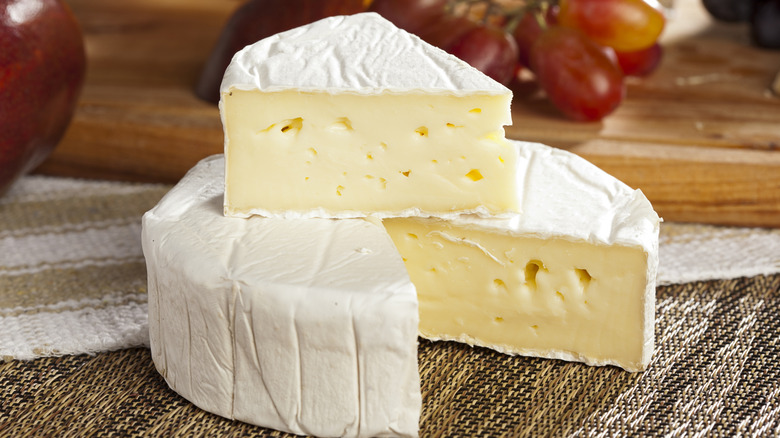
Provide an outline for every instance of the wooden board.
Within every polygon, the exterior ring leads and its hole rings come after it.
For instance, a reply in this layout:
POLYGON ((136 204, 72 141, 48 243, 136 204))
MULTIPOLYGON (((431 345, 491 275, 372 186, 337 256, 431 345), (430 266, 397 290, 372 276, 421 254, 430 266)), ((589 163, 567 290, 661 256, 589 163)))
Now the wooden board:
MULTIPOLYGON (((759 50, 749 45, 747 26, 716 23, 708 17, 698 0, 678 0, 663 38, 665 54, 661 68, 650 78, 629 81, 627 99, 613 115, 598 123, 574 123, 561 118, 531 83, 517 85, 513 105, 514 125, 506 129, 508 137, 541 142, 578 153, 633 187, 643 190, 664 220, 775 227, 780 226, 780 99, 768 89, 780 66, 780 51, 759 50)), ((68 0, 84 29, 89 61, 88 76, 76 116, 64 140, 38 171, 46 174, 133 181, 175 182, 199 159, 222 150, 222 132, 217 107, 198 100, 192 91, 200 70, 227 18, 242 0, 133 0, 126 2, 107 2, 96 0, 68 0)))

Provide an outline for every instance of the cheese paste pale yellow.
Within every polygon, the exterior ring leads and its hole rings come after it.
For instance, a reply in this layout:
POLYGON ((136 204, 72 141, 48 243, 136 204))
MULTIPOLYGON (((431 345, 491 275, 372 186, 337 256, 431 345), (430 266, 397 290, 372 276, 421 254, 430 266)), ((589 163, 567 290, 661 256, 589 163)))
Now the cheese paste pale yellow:
POLYGON ((276 216, 292 212, 306 213, 318 208, 324 216, 380 214, 384 212, 402 215, 406 212, 444 213, 485 209, 494 213, 516 210, 514 150, 503 138, 503 119, 510 96, 472 96, 468 98, 442 95, 401 95, 389 94, 374 96, 286 91, 269 93, 235 90, 223 97, 227 143, 227 154, 225 211, 230 216, 246 216, 258 212, 276 216))
POLYGON ((646 313, 648 256, 642 248, 617 245, 601 245, 556 238, 545 239, 526 235, 514 235, 506 230, 482 229, 435 219, 395 218, 382 221, 403 258, 418 295, 421 336, 434 340, 453 340, 491 348, 506 353, 581 361, 593 365, 613 364, 632 371, 644 369, 651 355, 646 345, 645 330, 653 315, 646 313))

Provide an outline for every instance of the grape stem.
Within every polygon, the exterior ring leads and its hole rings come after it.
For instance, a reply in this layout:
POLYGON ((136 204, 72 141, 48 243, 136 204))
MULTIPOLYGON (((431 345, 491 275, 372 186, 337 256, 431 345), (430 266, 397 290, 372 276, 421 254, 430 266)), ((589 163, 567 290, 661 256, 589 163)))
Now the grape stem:
POLYGON ((548 28, 546 17, 550 8, 558 4, 558 0, 524 0, 521 5, 511 8, 506 5, 506 1, 498 0, 449 0, 446 5, 446 9, 449 14, 468 16, 472 13, 473 7, 478 5, 486 7, 479 18, 482 25, 488 24, 490 17, 494 15, 500 15, 506 19, 505 23, 502 27, 508 33, 512 34, 523 18, 528 13, 532 13, 540 28, 544 30, 548 28))
POLYGON ((534 18, 542 30, 547 29, 548 26, 545 18, 548 12, 549 8, 557 4, 557 0, 527 0, 523 5, 507 10, 503 10, 499 12, 508 18, 504 27, 505 32, 512 34, 527 13, 534 13, 534 18))
POLYGON ((494 11, 496 7, 496 4, 492 1, 488 1, 486 8, 486 10, 482 19, 482 25, 487 25, 488 20, 494 11))
POLYGON ((542 31, 546 30, 548 26, 547 23, 546 18, 549 8, 549 4, 545 2, 542 2, 539 8, 534 10, 534 17, 537 23, 542 31))

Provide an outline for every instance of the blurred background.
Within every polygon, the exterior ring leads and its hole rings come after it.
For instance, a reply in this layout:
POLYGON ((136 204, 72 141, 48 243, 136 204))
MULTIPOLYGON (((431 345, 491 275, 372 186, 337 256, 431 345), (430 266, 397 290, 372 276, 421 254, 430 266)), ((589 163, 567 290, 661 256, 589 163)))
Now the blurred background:
MULTIPOLYGON (((665 26, 657 42, 663 50, 659 63, 647 75, 624 77, 625 94, 611 113, 592 121, 575 121, 560 112, 529 68, 517 66, 508 85, 514 92, 513 125, 505 129, 509 138, 541 142, 578 153, 633 187, 642 189, 666 221, 780 227, 780 99, 775 81, 780 67, 780 51, 756 46, 751 35, 751 23, 717 20, 700 0, 664 1, 665 26)), ((117 180, 174 183, 202 157, 221 152, 223 137, 217 106, 195 95, 222 35, 247 32, 227 22, 245 2, 240 0, 138 0, 123 2, 66 0, 83 30, 87 57, 86 81, 70 127, 52 155, 36 171, 43 174, 117 180)), ((290 2, 265 1, 257 14, 274 18, 275 25, 292 27, 302 14, 317 15, 321 10, 295 10, 290 2)), ((483 20, 486 2, 464 0, 451 13, 463 14, 464 6, 471 21, 483 20)), ((484 21, 499 26, 508 24, 518 3, 511 1, 490 12, 494 15, 484 21)), ((318 2, 338 9, 342 2, 318 2)))

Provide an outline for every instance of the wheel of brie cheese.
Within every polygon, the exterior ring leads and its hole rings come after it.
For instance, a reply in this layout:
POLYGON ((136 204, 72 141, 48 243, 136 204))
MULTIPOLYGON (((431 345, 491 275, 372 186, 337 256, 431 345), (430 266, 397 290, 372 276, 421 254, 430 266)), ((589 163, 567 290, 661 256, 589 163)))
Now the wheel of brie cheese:
POLYGON ((152 359, 170 387, 200 408, 225 417, 302 435, 347 436, 416 435, 421 405, 417 360, 418 312, 416 294, 401 259, 381 225, 361 219, 325 219, 231 218, 223 216, 224 159, 217 155, 201 162, 143 218, 143 245, 149 279, 149 325, 152 359))
POLYGON ((422 401, 417 363, 417 337, 468 343, 506 353, 621 367, 632 372, 647 368, 653 351, 654 302, 660 220, 645 196, 573 154, 546 146, 503 139, 503 125, 509 122, 511 93, 474 69, 398 29, 374 13, 334 17, 263 40, 239 52, 226 72, 220 106, 225 130, 225 154, 203 159, 143 219, 142 240, 148 275, 150 344, 154 364, 173 390, 201 408, 221 416, 297 434, 321 436, 417 436, 422 401))
POLYGON ((143 246, 149 279, 149 324, 152 356, 157 369, 176 392, 203 409, 233 419, 298 434, 337 436, 416 435, 421 405, 417 364, 417 335, 436 340, 455 340, 508 353, 577 361, 593 365, 615 365, 631 371, 644 370, 652 355, 658 218, 641 192, 633 190, 576 156, 541 145, 516 142, 525 178, 519 201, 525 211, 498 222, 474 216, 449 221, 435 218, 349 219, 230 218, 222 214, 224 160, 220 155, 202 161, 143 218, 143 246))

